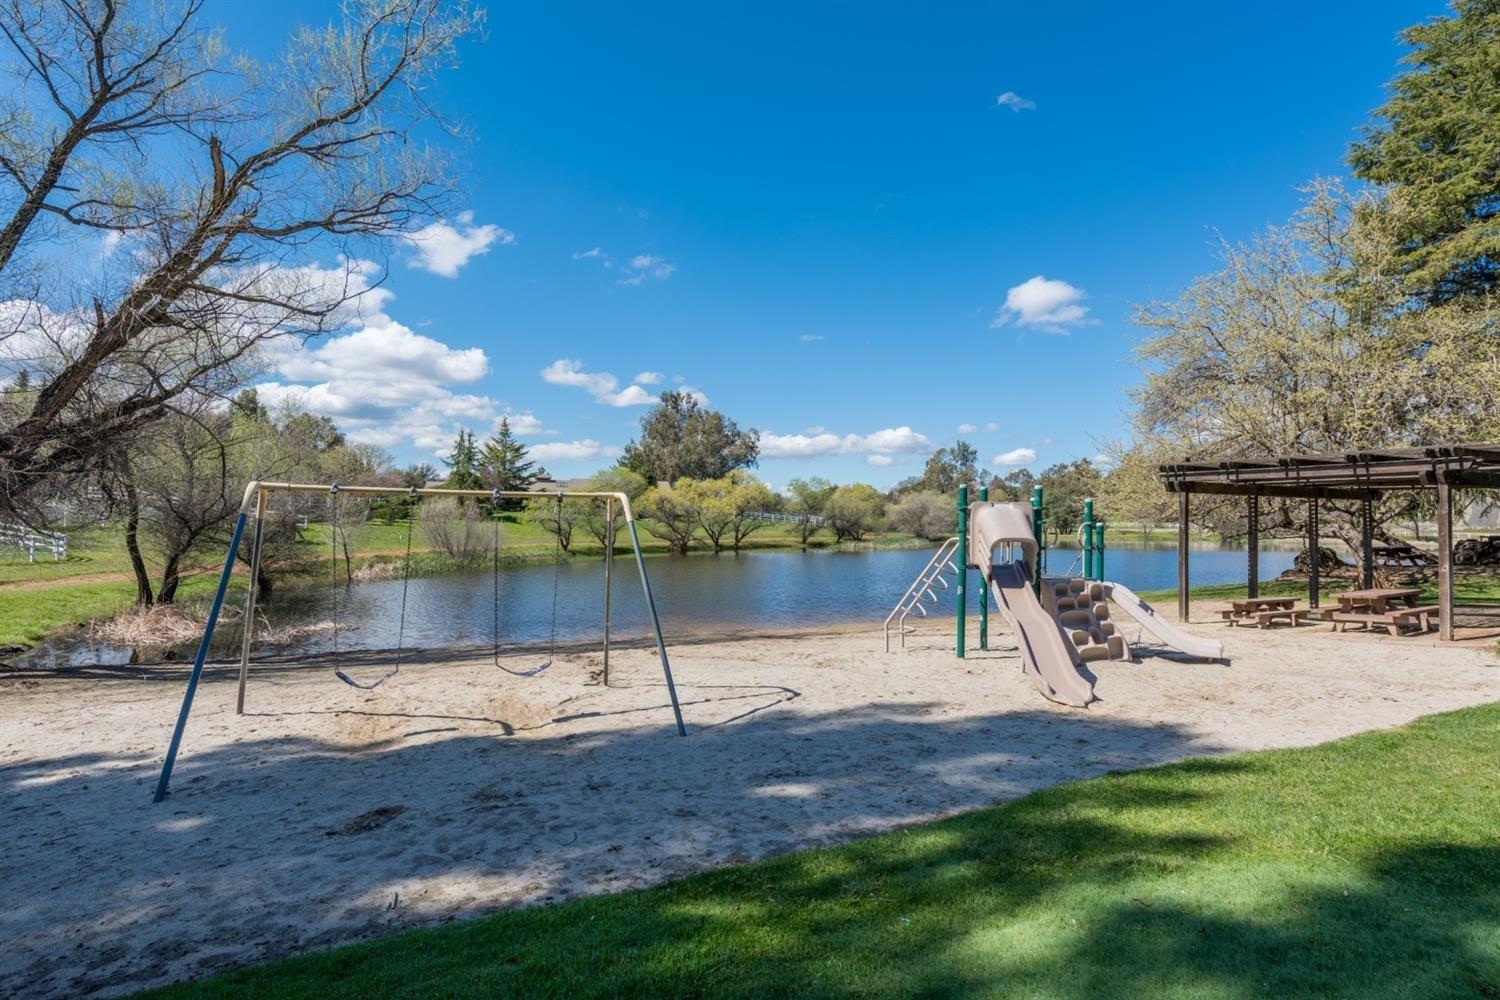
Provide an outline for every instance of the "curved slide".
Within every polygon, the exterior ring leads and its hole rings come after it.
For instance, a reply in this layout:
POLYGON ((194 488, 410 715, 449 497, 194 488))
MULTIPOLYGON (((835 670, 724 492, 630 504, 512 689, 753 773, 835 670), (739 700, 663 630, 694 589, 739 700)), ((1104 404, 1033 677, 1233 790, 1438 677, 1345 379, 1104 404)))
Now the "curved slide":
POLYGON ((1086 707, 1094 698, 1092 682, 1079 672, 1079 664, 1072 646, 1065 639, 1056 621, 1037 599, 1032 588, 1028 568, 1021 563, 995 563, 990 566, 988 577, 999 608, 1016 634, 1025 670, 1039 691, 1050 700, 1074 707, 1086 707))
POLYGON ((1218 661, 1224 657, 1222 641, 1195 636, 1166 621, 1155 609, 1128 588, 1118 583, 1104 582, 1104 586, 1107 597, 1166 645, 1195 658, 1218 661))
POLYGON ((1050 700, 1074 707, 1084 707, 1094 700, 1092 681, 1082 672, 1076 653, 1053 617, 1038 600, 1032 588, 1031 566, 1035 565, 1036 549, 1029 504, 982 502, 970 507, 968 562, 983 568, 999 608, 1016 633, 1025 671, 1039 691, 1050 700), (997 562, 997 549, 1006 550, 997 562))

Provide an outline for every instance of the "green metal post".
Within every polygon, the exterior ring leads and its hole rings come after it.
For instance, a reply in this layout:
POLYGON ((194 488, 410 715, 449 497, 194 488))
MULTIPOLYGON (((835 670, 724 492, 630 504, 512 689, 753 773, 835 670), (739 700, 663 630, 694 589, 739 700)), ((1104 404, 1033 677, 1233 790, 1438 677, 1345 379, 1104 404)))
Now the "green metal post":
POLYGON ((957 563, 959 571, 956 588, 957 611, 956 618, 956 650, 958 658, 965 658, 966 605, 967 595, 968 563, 968 485, 960 485, 958 492, 958 532, 957 563))
POLYGON ((1083 576, 1085 580, 1095 580, 1094 571, 1094 500, 1085 498, 1082 529, 1083 539, 1083 576))
POLYGON ((1044 515, 1044 492, 1041 484, 1033 487, 1032 501, 1034 538, 1037 546, 1037 553, 1033 584, 1034 591, 1039 597, 1045 564, 1045 531, 1046 519, 1044 515))
POLYGON ((1100 521, 1096 523, 1095 533, 1096 545, 1095 563, 1096 579, 1103 582, 1104 576, 1105 522, 1100 521))
MULTIPOLYGON (((986 580, 982 580, 982 589, 979 607, 979 634, 981 650, 988 650, 988 620, 989 588, 986 580)), ((981 502, 988 501, 988 487, 981 487, 979 491, 979 498, 981 502)), ((984 575, 984 567, 981 567, 981 574, 984 575)))

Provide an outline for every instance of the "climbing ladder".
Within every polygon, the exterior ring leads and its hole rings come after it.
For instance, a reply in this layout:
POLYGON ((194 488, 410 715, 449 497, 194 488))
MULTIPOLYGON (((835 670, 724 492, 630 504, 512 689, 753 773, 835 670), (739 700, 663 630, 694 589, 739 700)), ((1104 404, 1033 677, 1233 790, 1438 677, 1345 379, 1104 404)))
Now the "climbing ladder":
POLYGON ((886 652, 890 651, 890 632, 893 622, 897 628, 901 647, 904 648, 906 635, 914 631, 916 627, 905 624, 908 616, 914 611, 925 618, 928 614, 925 606, 938 604, 937 588, 944 590, 950 589, 948 578, 956 578, 960 572, 954 560, 959 538, 953 537, 944 542, 911 584, 886 619, 883 627, 886 652))

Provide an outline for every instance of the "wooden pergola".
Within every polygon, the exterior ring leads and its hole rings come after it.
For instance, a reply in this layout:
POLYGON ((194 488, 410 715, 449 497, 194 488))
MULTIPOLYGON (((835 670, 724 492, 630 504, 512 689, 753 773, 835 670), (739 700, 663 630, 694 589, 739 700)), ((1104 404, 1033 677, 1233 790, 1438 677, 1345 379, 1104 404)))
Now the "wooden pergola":
POLYGON ((1452 528, 1454 489, 1500 489, 1500 444, 1447 444, 1416 448, 1399 448, 1255 458, 1183 461, 1159 466, 1159 476, 1166 489, 1179 495, 1178 613, 1186 621, 1189 608, 1189 535, 1190 497, 1194 494, 1247 497, 1249 597, 1259 596, 1258 542, 1260 497, 1306 499, 1308 503, 1309 604, 1319 606, 1318 505, 1321 500, 1358 501, 1362 506, 1361 528, 1363 587, 1372 586, 1373 504, 1382 494, 1393 491, 1435 489, 1438 532, 1439 635, 1442 640, 1453 639, 1452 528))

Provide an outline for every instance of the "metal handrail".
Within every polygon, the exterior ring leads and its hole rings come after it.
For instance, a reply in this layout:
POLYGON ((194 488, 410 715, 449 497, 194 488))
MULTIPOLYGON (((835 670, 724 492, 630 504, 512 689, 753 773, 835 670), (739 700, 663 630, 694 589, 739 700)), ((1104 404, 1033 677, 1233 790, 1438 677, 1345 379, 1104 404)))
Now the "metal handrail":
POLYGON ((926 618, 925 603, 937 604, 937 595, 932 589, 935 583, 941 583, 944 590, 949 589, 943 574, 950 569, 956 574, 958 570, 951 559, 958 546, 958 539, 954 536, 943 543, 907 589, 885 620, 883 630, 886 652, 890 651, 890 625, 899 615, 898 630, 902 648, 907 632, 906 619, 913 609, 926 618), (930 603, 922 598, 931 595, 930 603))

